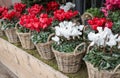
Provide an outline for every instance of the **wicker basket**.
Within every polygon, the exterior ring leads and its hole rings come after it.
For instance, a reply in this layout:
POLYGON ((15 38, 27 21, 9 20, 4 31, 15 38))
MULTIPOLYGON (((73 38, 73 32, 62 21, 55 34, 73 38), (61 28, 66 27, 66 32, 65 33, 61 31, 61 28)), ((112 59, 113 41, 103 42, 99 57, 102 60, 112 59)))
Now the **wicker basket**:
POLYGON ((0 29, 0 36, 4 36, 4 32, 0 29))
POLYGON ((94 16, 90 13, 86 12, 81 16, 82 22, 82 24, 85 25, 87 20, 90 19, 92 19, 94 16))
POLYGON ((19 41, 18 37, 16 33, 16 29, 14 28, 10 28, 12 29, 8 29, 4 30, 9 42, 11 43, 15 43, 19 42, 19 41))
MULTIPOLYGON (((96 68, 90 63, 85 61, 85 62, 87 66, 88 74, 89 78, 120 78, 120 69, 118 72, 117 70, 120 66, 120 64, 117 66, 116 67, 113 71, 101 70, 100 71, 96 68)), ((87 52, 89 52, 89 48, 90 48, 89 46, 87 52)))
POLYGON ((120 67, 120 63, 113 71, 102 70, 100 71, 91 64, 92 63, 85 62, 87 66, 88 74, 89 78, 120 78, 120 71, 118 71, 116 70, 120 67))
POLYGON ((53 49, 53 46, 52 49, 55 55, 56 61, 57 59, 58 68, 59 70, 65 73, 75 73, 80 69, 81 61, 83 57, 83 56, 85 53, 86 47, 85 49, 86 45, 85 43, 82 43, 76 47, 74 51, 75 52, 70 53, 66 53, 57 51, 53 49), (82 52, 79 52, 77 49, 81 46, 83 46, 84 44, 84 49, 80 51, 82 52))
POLYGON ((21 43, 22 47, 25 49, 33 49, 34 47, 34 45, 31 40, 31 33, 18 33, 17 31, 17 34, 21 43))
POLYGON ((54 57, 54 53, 52 52, 51 45, 52 41, 50 41, 50 37, 54 35, 55 34, 51 34, 51 36, 50 34, 46 43, 39 43, 35 45, 38 51, 42 58, 46 59, 47 60, 53 59, 54 57))

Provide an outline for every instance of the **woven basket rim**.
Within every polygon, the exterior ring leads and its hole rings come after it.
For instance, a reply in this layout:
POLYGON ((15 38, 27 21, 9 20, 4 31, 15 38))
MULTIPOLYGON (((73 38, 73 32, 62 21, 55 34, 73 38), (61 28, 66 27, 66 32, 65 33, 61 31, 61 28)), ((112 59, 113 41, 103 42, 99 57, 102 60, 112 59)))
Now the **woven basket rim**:
POLYGON ((17 34, 19 34, 30 35, 32 33, 28 32, 28 33, 17 32, 17 34))
POLYGON ((68 56, 72 55, 70 56, 75 55, 84 54, 86 52, 82 51, 76 52, 77 53, 71 52, 68 53, 64 52, 60 52, 54 49, 52 45, 52 51, 55 53, 63 54, 67 56, 68 56))
MULTIPOLYGON (((114 69, 109 71, 107 70, 99 70, 102 72, 114 73, 113 72, 114 69)), ((85 61, 85 63, 91 64, 94 68, 95 69, 99 71, 98 68, 93 66, 93 64, 89 63, 91 62, 85 61)), ((119 72, 114 72, 117 73, 119 72)))
POLYGON ((50 42, 40 43, 40 42, 34 45, 43 45, 41 46, 47 45, 52 43, 54 41, 48 41, 50 42))
MULTIPOLYGON (((14 28, 8 28, 10 29, 5 29, 8 30, 17 30, 14 28)), ((3 31, 5 31, 4 29, 3 31)))

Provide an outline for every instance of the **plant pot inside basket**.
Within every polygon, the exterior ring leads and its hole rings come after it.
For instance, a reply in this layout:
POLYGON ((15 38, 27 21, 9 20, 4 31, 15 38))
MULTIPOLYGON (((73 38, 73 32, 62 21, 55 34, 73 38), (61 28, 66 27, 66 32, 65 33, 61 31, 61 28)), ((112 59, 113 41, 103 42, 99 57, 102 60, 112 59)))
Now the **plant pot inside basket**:
POLYGON ((14 28, 10 28, 12 29, 8 29, 4 30, 9 42, 11 43, 15 43, 19 42, 19 41, 18 37, 16 33, 16 29, 14 28))
POLYGON ((18 33, 17 31, 17 34, 21 43, 22 47, 25 49, 33 49, 34 47, 34 45, 31 40, 31 33, 18 33))
POLYGON ((56 60, 57 60, 58 68, 59 70, 65 73, 75 73, 80 69, 81 61, 85 53, 85 43, 83 43, 79 45, 75 48, 74 52, 70 53, 66 53, 57 51, 52 47, 53 52, 54 52, 56 60), (84 50, 78 51, 76 50, 81 46, 84 45, 84 50))

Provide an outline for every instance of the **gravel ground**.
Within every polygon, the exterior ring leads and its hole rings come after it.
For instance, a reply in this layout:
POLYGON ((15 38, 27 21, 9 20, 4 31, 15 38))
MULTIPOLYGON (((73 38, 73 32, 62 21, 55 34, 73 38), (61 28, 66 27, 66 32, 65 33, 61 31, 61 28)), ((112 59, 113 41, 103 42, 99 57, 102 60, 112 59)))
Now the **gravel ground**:
POLYGON ((12 73, 9 69, 0 62, 0 78, 19 78, 17 76, 12 73))

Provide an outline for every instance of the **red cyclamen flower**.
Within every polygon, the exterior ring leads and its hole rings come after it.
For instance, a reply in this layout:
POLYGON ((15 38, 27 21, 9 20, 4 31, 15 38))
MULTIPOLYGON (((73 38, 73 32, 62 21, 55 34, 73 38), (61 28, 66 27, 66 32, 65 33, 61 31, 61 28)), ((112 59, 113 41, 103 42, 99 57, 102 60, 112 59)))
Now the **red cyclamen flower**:
POLYGON ((25 11, 26 5, 27 4, 20 3, 15 3, 14 6, 14 10, 21 13, 24 9, 25 11))
POLYGON ((29 14, 34 15, 38 14, 43 10, 43 6, 41 5, 35 4, 35 5, 29 8, 28 9, 29 14))
POLYGON ((21 16, 19 24, 22 26, 31 30, 34 30, 38 32, 42 29, 44 29, 50 25, 52 21, 52 19, 47 16, 49 15, 45 14, 41 14, 40 17, 40 18, 35 17, 37 16, 31 15, 25 15, 21 16))
POLYGON ((0 18, 1 20, 8 11, 8 9, 9 8, 5 7, 0 6, 0 18))
POLYGON ((47 11, 54 11, 58 9, 60 5, 60 4, 55 1, 52 1, 48 3, 47 6, 47 11))
POLYGON ((15 19, 19 19, 20 15, 21 16, 20 12, 17 12, 13 10, 9 12, 8 12, 4 15, 4 19, 11 20, 15 19))
POLYGON ((97 27, 103 27, 103 28, 107 27, 111 29, 113 25, 113 22, 105 18, 101 18, 95 17, 92 19, 88 20, 88 24, 90 25, 93 30, 97 31, 97 27))
POLYGON ((62 9, 54 11, 54 18, 60 21, 69 20, 78 15, 80 13, 78 11, 74 11, 70 10, 66 12, 62 9))

